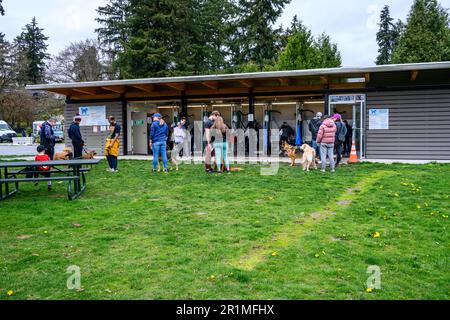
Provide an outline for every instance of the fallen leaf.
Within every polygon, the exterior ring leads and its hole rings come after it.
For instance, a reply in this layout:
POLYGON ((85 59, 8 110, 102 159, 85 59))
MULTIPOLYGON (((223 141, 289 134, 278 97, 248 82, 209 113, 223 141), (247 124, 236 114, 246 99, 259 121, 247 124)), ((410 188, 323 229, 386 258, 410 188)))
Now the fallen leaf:
POLYGON ((76 228, 80 228, 83 226, 81 224, 77 223, 72 225, 76 228))

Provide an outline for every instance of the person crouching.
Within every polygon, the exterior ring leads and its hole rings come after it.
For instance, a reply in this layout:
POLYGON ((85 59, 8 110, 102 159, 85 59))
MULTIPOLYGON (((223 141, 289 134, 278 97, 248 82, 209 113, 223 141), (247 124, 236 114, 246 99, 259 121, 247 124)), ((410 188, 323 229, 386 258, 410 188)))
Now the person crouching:
MULTIPOLYGON (((47 161, 51 161, 50 157, 46 152, 46 148, 41 145, 37 147, 37 151, 38 153, 35 157, 35 161, 42 162, 47 161)), ((47 178, 49 178, 51 174, 47 171, 51 171, 49 166, 41 166, 37 168, 37 172, 34 175, 35 178, 37 178, 41 175, 47 178)), ((52 183, 53 182, 49 181, 47 183, 49 192, 52 188, 52 183)), ((36 181, 35 186, 39 185, 36 181)))

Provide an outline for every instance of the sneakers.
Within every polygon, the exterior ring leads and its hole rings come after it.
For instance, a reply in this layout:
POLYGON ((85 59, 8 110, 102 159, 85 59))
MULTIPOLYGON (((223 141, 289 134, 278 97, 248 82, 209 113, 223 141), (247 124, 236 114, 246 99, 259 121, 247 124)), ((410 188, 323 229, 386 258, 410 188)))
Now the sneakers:
POLYGON ((335 169, 333 169, 332 168, 331 173, 335 173, 335 169))
POLYGON ((325 169, 321 169, 321 172, 324 173, 327 171, 325 169))
POLYGON ((163 172, 166 174, 168 174, 168 169, 164 169, 163 172))

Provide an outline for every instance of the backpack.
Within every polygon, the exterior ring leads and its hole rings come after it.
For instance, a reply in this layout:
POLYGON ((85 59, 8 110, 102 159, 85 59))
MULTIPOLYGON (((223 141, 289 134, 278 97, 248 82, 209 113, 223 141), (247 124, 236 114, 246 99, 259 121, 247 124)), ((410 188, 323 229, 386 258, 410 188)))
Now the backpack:
POLYGON ((345 142, 346 138, 347 130, 346 126, 341 122, 340 121, 339 129, 337 133, 337 137, 339 142, 345 142))

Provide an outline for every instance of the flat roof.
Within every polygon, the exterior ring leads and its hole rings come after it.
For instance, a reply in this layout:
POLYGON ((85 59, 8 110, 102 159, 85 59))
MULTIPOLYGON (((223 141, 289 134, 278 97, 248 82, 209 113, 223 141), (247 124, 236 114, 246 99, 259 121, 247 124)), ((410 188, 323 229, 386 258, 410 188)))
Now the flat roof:
POLYGON ((386 81, 392 81, 392 74, 401 74, 405 80, 415 81, 420 78, 421 73, 428 71, 439 70, 435 77, 427 77, 428 81, 433 78, 447 78, 450 82, 450 62, 432 62, 430 63, 423 63, 388 65, 354 68, 335 68, 248 73, 171 77, 101 81, 28 85, 26 89, 32 91, 48 91, 68 96, 72 99, 94 99, 122 98, 120 99, 170 95, 175 96, 183 92, 186 96, 213 93, 225 93, 229 94, 247 92, 251 89, 257 92, 280 90, 302 90, 323 88, 326 86, 330 88, 362 88, 376 78, 381 80, 383 74, 391 76, 386 77, 386 81))

